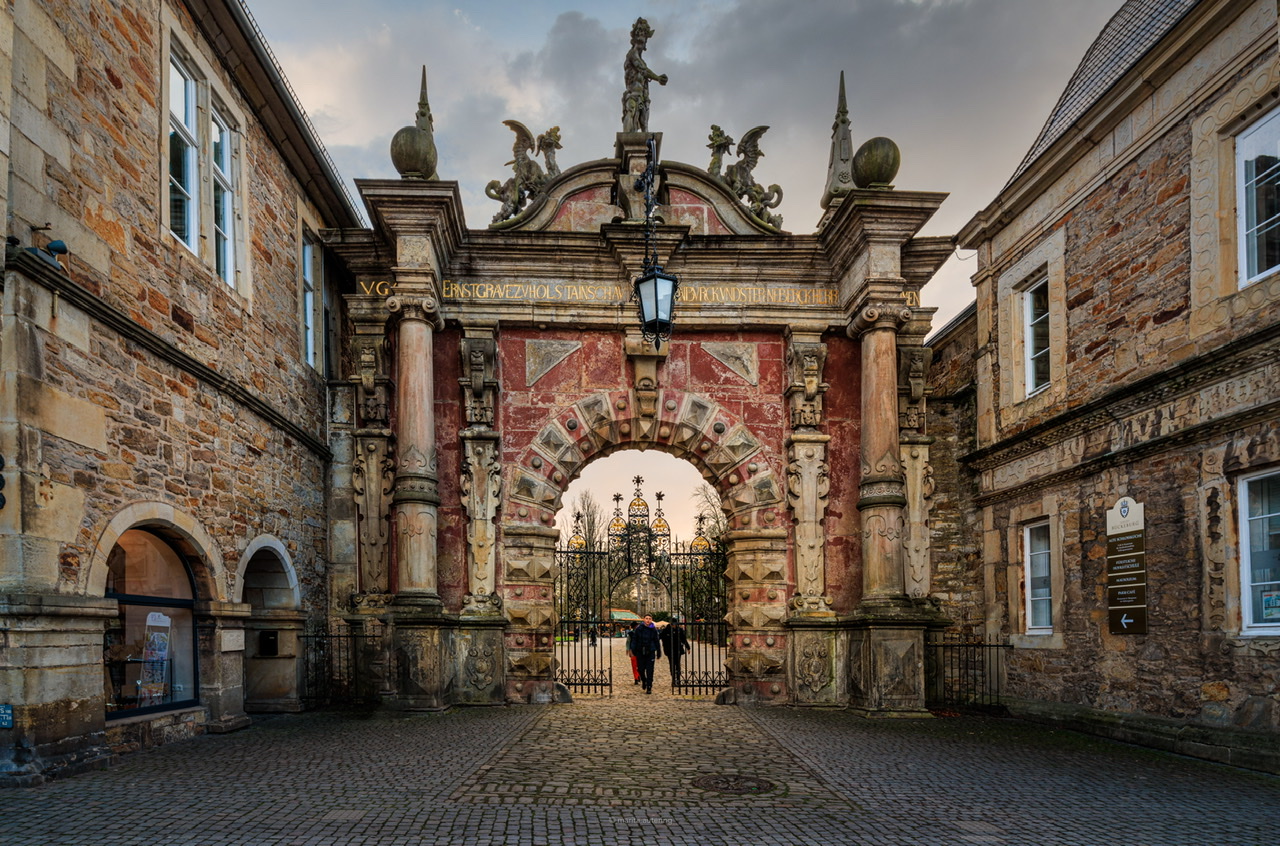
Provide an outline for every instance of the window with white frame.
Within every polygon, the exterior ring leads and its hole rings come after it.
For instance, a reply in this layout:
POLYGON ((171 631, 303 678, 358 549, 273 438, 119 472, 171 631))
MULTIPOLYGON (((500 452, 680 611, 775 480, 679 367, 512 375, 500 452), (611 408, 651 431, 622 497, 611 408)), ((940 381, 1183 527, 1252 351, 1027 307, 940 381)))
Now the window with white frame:
POLYGON ((1257 633, 1269 632, 1280 635, 1280 471, 1242 479, 1240 483, 1241 523, 1241 586, 1243 595, 1243 629, 1257 633))
POLYGON ((1051 561, 1051 539, 1049 522, 1045 521, 1024 526, 1025 586, 1026 608, 1026 629, 1028 633, 1047 633, 1053 630, 1053 607, 1051 561))
POLYGON ((211 76, 210 69, 171 32, 169 46, 167 154, 168 185, 167 226, 173 236, 191 250, 232 289, 239 290, 240 249, 237 222, 240 212, 238 200, 239 143, 235 110, 226 107, 226 93, 211 76))
POLYGON ((1239 219, 1239 262, 1241 287, 1253 283, 1280 267, 1280 109, 1275 109, 1238 135, 1236 139, 1236 163, 1237 207, 1239 219))
POLYGON ((227 121, 218 110, 214 108, 211 112, 210 137, 210 156, 213 190, 214 265, 217 275, 228 284, 235 288, 235 246, 234 236, 235 196, 232 167, 233 138, 227 121))
POLYGON ((197 213, 198 159, 196 87, 194 77, 177 57, 171 57, 169 72, 169 228, 179 240, 193 250, 198 248, 198 218, 197 213))
POLYGON ((300 302, 304 360, 313 367, 319 366, 318 355, 323 327, 319 309, 320 297, 318 296, 322 279, 322 256, 319 242, 309 233, 303 232, 300 261, 301 273, 301 302, 300 302))
POLYGON ((1027 395, 1032 394, 1046 387, 1050 380, 1049 284, 1047 275, 1040 275, 1023 290, 1024 324, 1024 341, 1027 395))

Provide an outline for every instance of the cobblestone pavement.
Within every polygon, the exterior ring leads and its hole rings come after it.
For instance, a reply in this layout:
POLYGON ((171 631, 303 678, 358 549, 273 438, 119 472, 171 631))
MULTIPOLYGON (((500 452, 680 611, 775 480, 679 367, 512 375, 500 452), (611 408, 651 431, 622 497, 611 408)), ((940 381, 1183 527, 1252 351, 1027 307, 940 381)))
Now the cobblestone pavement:
POLYGON ((640 695, 624 663, 612 698, 581 699, 573 705, 465 709, 443 714, 312 714, 271 716, 233 735, 211 736, 125 757, 119 766, 29 789, 0 791, 0 843, 10 846, 33 844, 268 844, 284 846, 319 844, 537 844, 751 846, 772 844, 1109 844, 1129 846, 1272 844, 1280 811, 1280 779, 1003 719, 967 717, 875 722, 841 711, 736 708, 672 697, 660 663, 653 696, 640 695), (744 795, 694 785, 699 776, 746 776, 770 782, 744 795))

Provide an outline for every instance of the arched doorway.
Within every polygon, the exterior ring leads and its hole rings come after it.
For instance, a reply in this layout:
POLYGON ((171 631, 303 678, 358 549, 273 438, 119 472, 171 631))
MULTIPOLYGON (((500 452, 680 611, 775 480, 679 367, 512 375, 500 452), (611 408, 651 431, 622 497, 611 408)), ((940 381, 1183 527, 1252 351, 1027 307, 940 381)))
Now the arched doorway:
POLYGON ((636 489, 624 515, 622 494, 614 494, 614 512, 603 534, 584 528, 582 512, 574 514, 573 535, 556 551, 555 612, 553 623, 553 679, 571 692, 608 695, 620 680, 613 677, 613 638, 626 638, 631 628, 650 618, 657 621, 668 662, 671 691, 679 695, 716 693, 730 682, 726 660, 728 591, 724 550, 720 537, 711 542, 702 531, 703 520, 697 520, 698 534, 689 542, 674 538, 663 510, 663 492, 656 492, 653 513, 642 489, 644 478, 637 474, 632 480, 636 489))
POLYGON ((301 610, 297 578, 284 545, 275 538, 261 537, 249 545, 241 559, 240 572, 241 600, 251 607, 250 615, 245 624, 245 709, 251 712, 294 712, 302 709, 301 692, 300 637, 306 618, 301 610))

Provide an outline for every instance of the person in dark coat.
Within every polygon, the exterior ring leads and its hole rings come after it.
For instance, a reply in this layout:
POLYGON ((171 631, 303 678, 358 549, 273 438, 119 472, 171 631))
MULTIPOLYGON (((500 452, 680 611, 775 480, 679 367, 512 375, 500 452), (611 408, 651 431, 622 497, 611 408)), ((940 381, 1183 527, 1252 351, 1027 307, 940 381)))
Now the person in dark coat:
POLYGON ((641 683, 646 694, 652 693, 654 663, 657 657, 661 657, 661 643, 657 629, 651 616, 646 615, 642 623, 638 624, 633 632, 631 649, 636 659, 641 678, 641 683))
POLYGON ((688 639, 683 629, 678 622, 672 622, 660 627, 659 635, 663 650, 667 655, 671 677, 673 684, 678 684, 681 670, 681 656, 688 651, 688 639))

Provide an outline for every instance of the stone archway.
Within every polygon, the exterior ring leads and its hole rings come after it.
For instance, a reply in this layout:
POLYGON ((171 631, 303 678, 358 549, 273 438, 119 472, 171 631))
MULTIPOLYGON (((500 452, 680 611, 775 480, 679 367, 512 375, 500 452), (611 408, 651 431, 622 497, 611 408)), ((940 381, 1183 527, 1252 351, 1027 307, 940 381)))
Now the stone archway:
POLYGON ((513 701, 549 699, 553 605, 554 546, 559 534, 552 526, 567 486, 589 462, 624 449, 657 449, 689 461, 719 493, 729 518, 727 575, 730 581, 728 664, 738 696, 769 701, 786 701, 787 641, 785 628, 789 574, 785 489, 779 481, 783 460, 735 415, 709 397, 673 389, 662 389, 645 398, 636 391, 600 392, 549 411, 544 424, 522 448, 506 473, 499 560, 505 564, 497 588, 510 624, 507 634, 507 697, 513 701))
POLYGON ((270 535, 262 535, 251 542, 242 554, 236 569, 236 598, 250 607, 250 613, 245 622, 244 683, 245 710, 251 712, 301 711, 301 645, 299 639, 305 624, 297 576, 287 549, 280 540, 270 535))
POLYGON ((103 596, 108 576, 108 557, 123 533, 131 529, 155 529, 180 550, 191 564, 199 598, 208 601, 226 600, 230 592, 221 553, 211 537, 194 517, 167 503, 152 501, 142 501, 126 506, 111 519, 101 532, 91 558, 85 590, 88 596, 103 596))
POLYGON ((229 731, 248 725, 249 719, 243 709, 243 656, 245 644, 243 622, 248 609, 229 600, 234 590, 221 553, 211 536, 195 518, 170 504, 156 501, 141 501, 125 507, 110 520, 100 534, 91 559, 86 585, 88 596, 101 596, 105 594, 109 571, 108 558, 124 533, 133 529, 143 529, 159 536, 183 557, 195 584, 195 616, 197 628, 204 629, 198 645, 200 703, 208 709, 210 717, 204 727, 210 731, 229 731))

